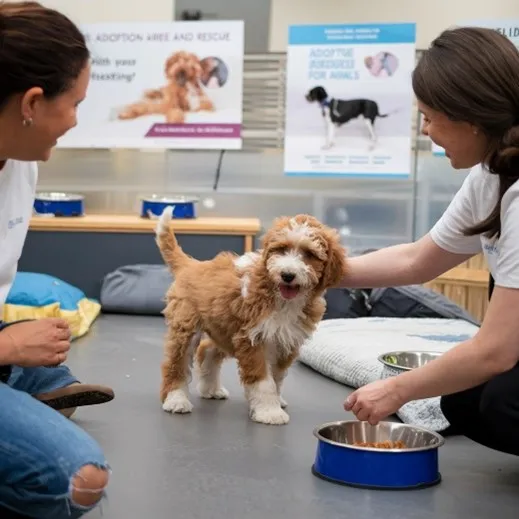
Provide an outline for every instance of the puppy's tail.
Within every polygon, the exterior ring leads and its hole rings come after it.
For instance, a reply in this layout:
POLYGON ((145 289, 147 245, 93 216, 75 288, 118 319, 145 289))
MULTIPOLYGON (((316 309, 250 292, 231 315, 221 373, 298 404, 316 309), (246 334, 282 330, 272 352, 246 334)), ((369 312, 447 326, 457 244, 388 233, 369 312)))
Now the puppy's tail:
POLYGON ((188 255, 184 253, 177 241, 175 235, 170 226, 172 215, 173 207, 167 206, 164 210, 158 221, 156 228, 156 242, 161 253, 163 260, 173 273, 187 264, 192 260, 188 255))

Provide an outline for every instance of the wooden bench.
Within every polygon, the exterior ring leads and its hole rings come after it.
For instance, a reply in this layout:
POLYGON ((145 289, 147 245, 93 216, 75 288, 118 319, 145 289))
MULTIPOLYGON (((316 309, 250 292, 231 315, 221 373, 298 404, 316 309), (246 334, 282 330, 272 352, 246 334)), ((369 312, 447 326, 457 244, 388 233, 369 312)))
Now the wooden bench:
MULTIPOLYGON (((105 214, 92 214, 81 217, 35 217, 31 219, 28 235, 19 264, 19 271, 46 273, 59 278, 81 289, 87 296, 98 298, 103 278, 110 272, 124 265, 141 264, 164 264, 153 235, 157 221, 141 218, 137 215, 105 214)), ((255 238, 262 228, 258 218, 231 218, 201 217, 194 219, 173 219, 172 225, 180 245, 186 253, 202 260, 209 259, 222 251, 233 251, 239 254, 251 251, 256 247, 255 238)))

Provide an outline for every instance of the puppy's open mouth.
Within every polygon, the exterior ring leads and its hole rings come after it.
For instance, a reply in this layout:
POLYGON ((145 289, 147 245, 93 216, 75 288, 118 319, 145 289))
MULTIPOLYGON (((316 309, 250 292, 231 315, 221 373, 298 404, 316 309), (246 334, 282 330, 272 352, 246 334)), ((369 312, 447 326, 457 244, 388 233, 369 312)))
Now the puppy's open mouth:
POLYGON ((299 294, 300 290, 300 286, 298 285, 291 285, 283 284, 283 283, 279 285, 279 289, 282 297, 285 299, 289 300, 294 298, 299 294))

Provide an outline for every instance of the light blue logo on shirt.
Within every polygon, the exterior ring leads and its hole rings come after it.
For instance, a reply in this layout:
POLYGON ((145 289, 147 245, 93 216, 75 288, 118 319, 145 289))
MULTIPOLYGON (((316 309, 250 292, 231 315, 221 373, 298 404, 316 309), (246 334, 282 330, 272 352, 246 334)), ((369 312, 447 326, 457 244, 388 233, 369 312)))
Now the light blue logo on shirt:
POLYGON ((8 221, 8 229, 10 230, 14 228, 18 225, 22 223, 23 223, 24 219, 23 216, 18 216, 20 217, 13 218, 8 221))
POLYGON ((496 244, 490 243, 486 242, 488 243, 484 243, 483 248, 488 254, 493 255, 498 253, 498 248, 496 244))

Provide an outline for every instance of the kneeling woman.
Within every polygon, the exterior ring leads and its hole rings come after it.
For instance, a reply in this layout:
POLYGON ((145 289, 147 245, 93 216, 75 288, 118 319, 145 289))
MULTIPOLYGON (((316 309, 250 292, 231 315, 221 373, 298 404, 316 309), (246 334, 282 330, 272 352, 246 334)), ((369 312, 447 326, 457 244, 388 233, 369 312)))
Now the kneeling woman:
POLYGON ((361 420, 376 424, 411 400, 441 396, 441 407, 451 426, 451 432, 461 433, 490 448, 519 455, 519 181, 519 52, 507 38, 490 29, 464 27, 443 32, 423 55, 413 74, 413 87, 424 122, 422 132, 444 149, 454 169, 472 169, 444 214, 428 234, 414 243, 387 248, 350 260, 350 270, 342 285, 349 287, 375 287, 426 283, 482 251, 485 256, 495 285, 484 322, 473 338, 460 344, 424 367, 358 389, 345 402, 345 409, 350 410, 361 420))

